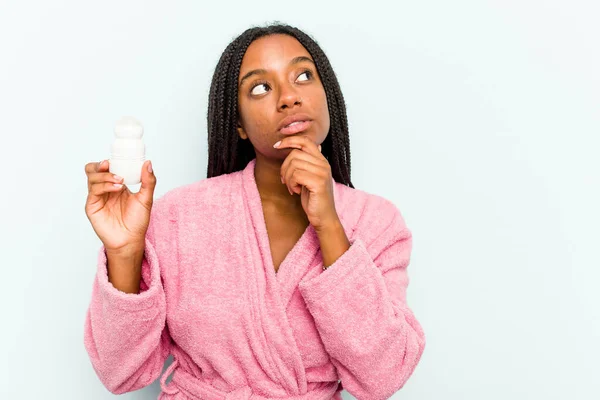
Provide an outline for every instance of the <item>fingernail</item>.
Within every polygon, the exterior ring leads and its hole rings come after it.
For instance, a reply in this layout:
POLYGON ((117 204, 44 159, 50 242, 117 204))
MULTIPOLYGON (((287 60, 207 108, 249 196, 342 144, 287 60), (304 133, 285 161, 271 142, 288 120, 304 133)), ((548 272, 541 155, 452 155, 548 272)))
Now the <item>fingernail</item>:
POLYGON ((113 185, 118 188, 120 188, 124 185, 120 184, 114 183, 113 185))
POLYGON ((117 180, 119 180, 119 181, 123 179, 123 178, 115 174, 115 175, 112 176, 117 180))
POLYGON ((281 141, 276 142, 273 146, 275 148, 279 147, 279 146, 281 143, 281 141))
POLYGON ((149 161, 148 166, 147 168, 150 173, 151 173, 153 172, 152 167, 152 163, 150 162, 149 161))

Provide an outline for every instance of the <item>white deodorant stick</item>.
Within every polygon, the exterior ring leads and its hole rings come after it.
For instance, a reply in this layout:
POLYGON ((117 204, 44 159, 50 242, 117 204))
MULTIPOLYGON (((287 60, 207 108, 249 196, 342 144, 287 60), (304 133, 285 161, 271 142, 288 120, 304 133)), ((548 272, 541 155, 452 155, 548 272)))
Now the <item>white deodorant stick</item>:
POLYGON ((119 119, 116 124, 114 132, 115 139, 111 146, 111 154, 109 162, 109 171, 114 174, 123 177, 125 185, 132 185, 141 183, 141 176, 143 164, 145 160, 145 146, 142 140, 143 130, 141 123, 131 116, 126 116, 119 119))

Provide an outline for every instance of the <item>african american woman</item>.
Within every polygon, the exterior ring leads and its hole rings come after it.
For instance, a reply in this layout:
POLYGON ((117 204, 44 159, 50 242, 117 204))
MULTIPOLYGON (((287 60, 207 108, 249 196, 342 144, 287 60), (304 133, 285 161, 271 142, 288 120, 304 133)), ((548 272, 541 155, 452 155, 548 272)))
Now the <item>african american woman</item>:
POLYGON ((120 178, 108 172, 108 161, 87 163, 88 193, 85 210, 94 230, 102 242, 86 320, 84 342, 93 367, 105 388, 116 394, 139 390, 160 377, 161 391, 158 399, 249 400, 339 400, 342 388, 361 400, 386 399, 402 388, 418 364, 426 343, 423 330, 406 301, 412 235, 396 205, 383 197, 354 188, 350 178, 350 145, 345 103, 337 78, 324 52, 312 37, 290 25, 273 24, 246 30, 226 47, 215 69, 209 94, 208 117, 208 163, 207 178, 175 188, 154 200, 156 177, 150 161, 144 163, 140 192, 132 193, 120 178), (163 374, 163 367, 170 354, 174 360, 163 374))

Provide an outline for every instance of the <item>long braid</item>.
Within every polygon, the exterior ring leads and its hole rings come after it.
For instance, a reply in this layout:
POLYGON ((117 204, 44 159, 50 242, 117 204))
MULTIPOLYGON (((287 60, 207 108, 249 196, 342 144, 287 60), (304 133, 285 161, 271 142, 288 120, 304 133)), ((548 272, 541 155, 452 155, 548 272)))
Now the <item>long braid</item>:
POLYGON ((207 116, 208 128, 208 149, 209 153, 207 174, 208 178, 241 170, 256 156, 254 149, 249 140, 241 140, 237 132, 238 110, 237 106, 239 70, 246 50, 253 41, 261 37, 274 34, 286 34, 295 38, 304 46, 315 61, 316 68, 324 87, 330 115, 330 130, 322 145, 322 153, 328 160, 331 166, 333 178, 338 182, 354 188, 351 179, 350 146, 345 102, 336 76, 327 57, 316 41, 297 28, 284 24, 273 24, 265 27, 253 27, 248 29, 230 43, 221 56, 214 72, 210 90, 207 116))

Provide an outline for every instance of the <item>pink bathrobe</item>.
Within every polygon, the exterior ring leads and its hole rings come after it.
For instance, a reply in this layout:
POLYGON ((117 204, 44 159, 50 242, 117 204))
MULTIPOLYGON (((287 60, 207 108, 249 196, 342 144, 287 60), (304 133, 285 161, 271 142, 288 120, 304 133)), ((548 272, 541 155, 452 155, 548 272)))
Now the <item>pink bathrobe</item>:
POLYGON ((161 377, 161 399, 244 400, 269 400, 274 399, 319 400, 342 399, 339 393, 343 388, 360 400, 387 399, 402 387, 417 366, 425 345, 424 332, 406 302, 407 272, 412 244, 412 235, 396 206, 386 199, 333 181, 335 207, 352 246, 326 270, 322 270, 323 263, 318 236, 310 224, 275 273, 261 202, 254 175, 255 158, 243 170, 178 187, 155 200, 146 239, 140 294, 128 294, 118 290, 108 281, 105 248, 100 249, 95 280, 84 328, 84 343, 93 367, 101 382, 112 393, 119 394, 143 388, 159 378, 168 355, 172 353, 174 361, 161 377))

